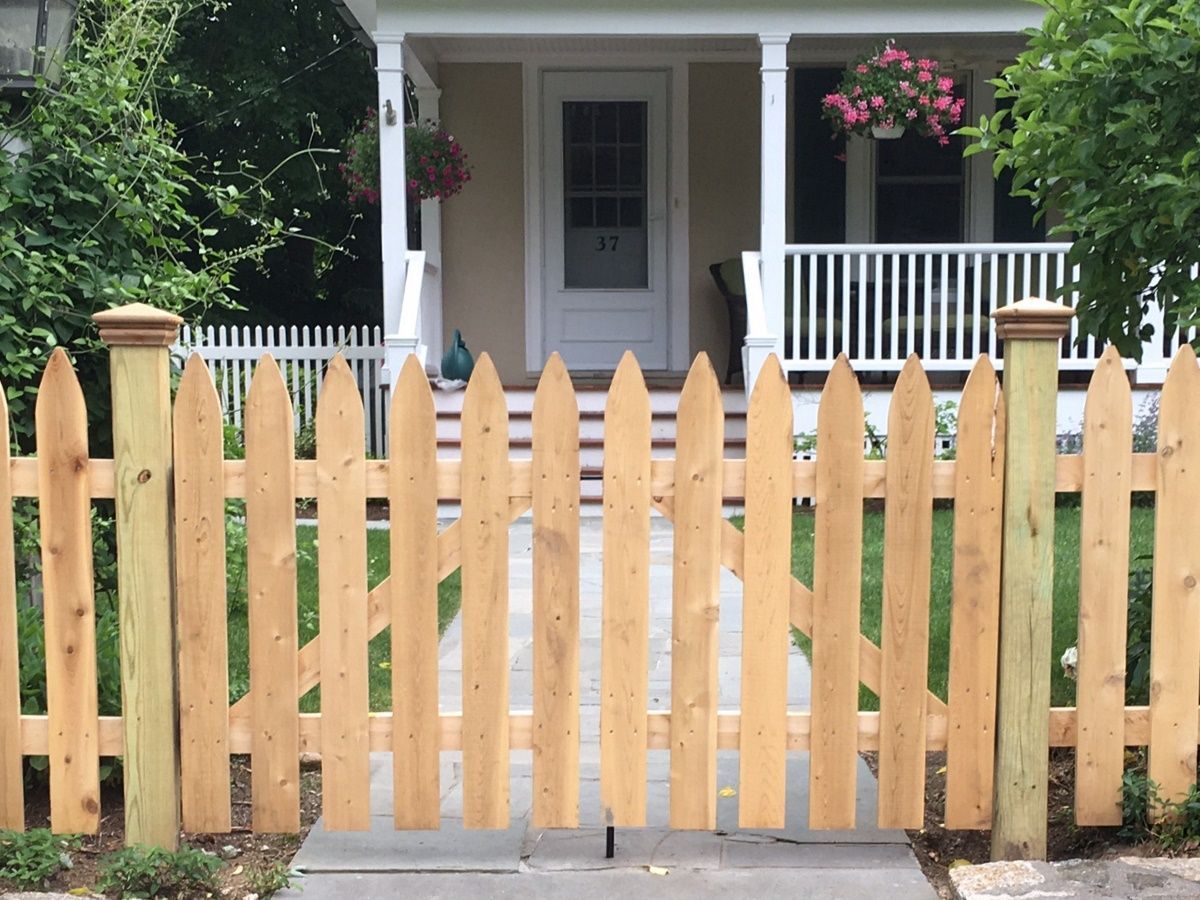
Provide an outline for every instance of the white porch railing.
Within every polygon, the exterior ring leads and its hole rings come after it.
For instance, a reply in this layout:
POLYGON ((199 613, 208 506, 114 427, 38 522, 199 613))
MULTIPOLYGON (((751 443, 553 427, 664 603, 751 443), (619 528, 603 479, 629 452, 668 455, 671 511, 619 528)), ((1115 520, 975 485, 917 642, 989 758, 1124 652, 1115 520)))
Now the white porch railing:
MULTIPOLYGON (((1078 274, 1067 258, 1069 243, 994 244, 798 244, 785 247, 787 272, 784 322, 767 323, 757 254, 745 254, 748 322, 763 321, 759 334, 747 337, 747 372, 756 346, 766 333, 782 339, 782 365, 786 371, 823 371, 843 352, 858 371, 897 371, 912 352, 921 356, 926 370, 968 371, 979 353, 986 352, 1002 366, 991 312, 1030 295, 1053 297, 1078 274)), ((1178 344, 1195 336, 1192 332, 1163 335, 1160 312, 1155 312, 1159 325, 1144 349, 1141 370, 1154 380, 1178 344)), ((1104 347, 1094 337, 1081 336, 1077 322, 1073 322, 1068 341, 1063 342, 1061 369, 1089 369, 1104 347)), ((1069 291, 1062 301, 1074 305, 1078 295, 1069 291)))
POLYGON ((327 363, 335 353, 341 353, 353 372, 364 400, 365 434, 368 452, 381 456, 386 456, 386 396, 383 366, 385 357, 382 330, 379 326, 340 327, 230 326, 195 328, 184 326, 172 353, 181 363, 193 352, 201 353, 212 372, 226 421, 241 428, 243 411, 255 364, 264 353, 270 353, 279 365, 290 391, 297 430, 305 429, 315 422, 316 404, 327 363))

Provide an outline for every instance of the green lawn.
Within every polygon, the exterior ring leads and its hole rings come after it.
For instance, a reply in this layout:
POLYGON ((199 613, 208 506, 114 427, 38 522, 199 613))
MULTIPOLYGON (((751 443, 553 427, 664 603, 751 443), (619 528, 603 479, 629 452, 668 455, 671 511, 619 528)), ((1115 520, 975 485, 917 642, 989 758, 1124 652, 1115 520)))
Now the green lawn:
MULTIPOLYGON (((1056 523, 1053 626, 1052 677, 1052 703, 1057 706, 1074 705, 1074 683, 1063 676, 1059 660, 1064 650, 1076 642, 1078 609, 1080 512, 1078 508, 1063 507, 1056 510, 1056 523)), ((929 687, 941 697, 947 696, 952 565, 953 510, 936 510, 934 514, 930 630, 929 687)), ((880 641, 882 613, 882 571, 884 516, 882 511, 864 512, 863 582, 861 608, 861 631, 876 643, 880 641)), ((814 518, 810 511, 796 513, 793 531, 793 572, 804 583, 811 586, 814 518)), ((1134 507, 1131 521, 1131 559, 1151 552, 1153 541, 1153 508, 1134 507)), ((869 710, 878 710, 878 699, 863 687, 860 692, 860 707, 869 710)), ((807 655, 810 649, 807 640, 801 637, 797 641, 807 655)))
MULTIPOLYGON (((299 637, 302 646, 319 632, 319 617, 317 575, 316 527, 300 525, 297 529, 299 621, 299 637)), ((245 600, 231 604, 228 626, 231 700, 239 698, 248 689, 248 632, 245 600)), ((390 629, 385 629, 369 643, 371 710, 382 711, 389 710, 391 703, 390 662, 390 629)), ((368 584, 371 589, 387 577, 389 570, 389 531, 372 529, 368 534, 368 584)), ((460 604, 460 576, 457 570, 441 582, 438 601, 439 632, 443 632, 457 614, 460 604)), ((319 686, 304 697, 300 704, 302 712, 317 712, 320 708, 319 686)))

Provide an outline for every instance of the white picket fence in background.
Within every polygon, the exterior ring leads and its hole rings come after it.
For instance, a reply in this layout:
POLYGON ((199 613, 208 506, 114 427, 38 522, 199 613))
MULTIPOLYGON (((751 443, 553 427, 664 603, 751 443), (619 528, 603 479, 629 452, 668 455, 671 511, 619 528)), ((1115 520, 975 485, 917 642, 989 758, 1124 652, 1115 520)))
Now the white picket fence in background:
POLYGON ((213 326, 198 328, 184 326, 172 352, 182 363, 193 351, 202 354, 212 372, 227 421, 241 429, 243 410, 255 363, 265 353, 270 353, 279 365, 290 390, 298 435, 314 422, 318 395, 328 361, 340 351, 354 374, 364 401, 367 452, 376 456, 386 456, 386 392, 384 388, 383 370, 385 357, 382 330, 380 326, 324 327, 294 326, 213 326))

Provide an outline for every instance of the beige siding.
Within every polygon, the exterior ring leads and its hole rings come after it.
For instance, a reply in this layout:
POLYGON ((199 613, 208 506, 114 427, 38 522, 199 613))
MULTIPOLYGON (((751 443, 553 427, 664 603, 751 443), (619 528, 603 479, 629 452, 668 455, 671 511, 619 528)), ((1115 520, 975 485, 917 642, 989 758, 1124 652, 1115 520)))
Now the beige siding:
POLYGON ((723 301, 707 269, 710 265, 759 246, 760 142, 760 78, 755 64, 699 63, 689 65, 690 280, 690 339, 692 353, 707 351, 723 379, 728 356, 728 319, 723 301))
POLYGON ((442 64, 439 69, 442 123, 464 144, 473 166, 473 180, 460 195, 447 202, 443 209, 444 327, 447 338, 458 327, 472 353, 490 352, 501 377, 507 384, 525 379, 524 178, 522 67, 518 64, 442 64))

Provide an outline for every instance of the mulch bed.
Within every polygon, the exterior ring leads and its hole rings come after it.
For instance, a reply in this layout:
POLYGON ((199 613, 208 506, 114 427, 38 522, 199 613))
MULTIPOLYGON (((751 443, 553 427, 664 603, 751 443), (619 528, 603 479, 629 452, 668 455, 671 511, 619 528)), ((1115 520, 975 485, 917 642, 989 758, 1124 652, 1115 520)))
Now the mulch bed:
MULTIPOLYGON (((246 872, 278 862, 288 864, 320 814, 320 765, 304 764, 301 774, 301 832, 295 835, 266 835, 251 833, 250 772, 248 757, 236 756, 232 758, 232 831, 228 834, 183 835, 181 843, 213 853, 227 860, 220 873, 221 897, 242 898, 252 894, 246 882, 246 872)), ((80 847, 72 852, 73 868, 63 872, 46 886, 47 890, 65 893, 74 889, 94 888, 98 880, 99 868, 103 857, 122 848, 124 821, 123 797, 119 787, 103 787, 101 794, 102 815, 99 832, 83 838, 80 847)), ((42 783, 26 791, 26 829, 49 827, 49 787, 42 783)), ((16 886, 0 880, 0 893, 19 890, 16 886)))
MULTIPOLYGON (((1162 849, 1151 843, 1132 845, 1122 839, 1117 828, 1079 828, 1074 823, 1074 751, 1068 748, 1053 748, 1051 752, 1047 851, 1049 860, 1113 858, 1119 856, 1147 856, 1164 855, 1162 849)), ((935 753, 927 756, 925 830, 907 832, 924 873, 942 898, 952 898, 948 869, 964 861, 970 863, 990 862, 991 831, 946 830, 943 823, 945 804, 945 753, 935 753)), ((865 752, 865 757, 872 771, 877 774, 877 754, 865 752)))

